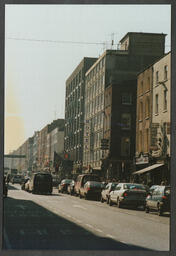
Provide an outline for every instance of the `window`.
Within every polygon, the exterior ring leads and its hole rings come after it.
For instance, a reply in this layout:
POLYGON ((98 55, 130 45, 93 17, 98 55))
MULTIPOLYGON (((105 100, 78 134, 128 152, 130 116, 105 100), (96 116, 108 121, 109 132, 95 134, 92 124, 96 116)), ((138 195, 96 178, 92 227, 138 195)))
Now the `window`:
POLYGON ((156 94, 155 97, 155 114, 158 114, 159 107, 158 104, 158 94, 156 94))
POLYGON ((147 88, 146 89, 147 91, 150 90, 150 77, 148 77, 147 82, 147 88))
POLYGON ((122 137, 121 142, 121 156, 130 156, 130 138, 128 137, 122 137))
POLYGON ((148 118, 149 117, 150 109, 150 102, 148 97, 147 96, 145 107, 145 117, 148 118))
POLYGON ((164 96, 163 109, 164 111, 167 110, 167 90, 164 90, 164 96))
POLYGON ((149 148, 149 129, 147 127, 146 131, 146 135, 145 148, 146 146, 145 151, 147 152, 149 148))
POLYGON ((121 117, 121 125, 122 129, 130 129, 131 127, 131 114, 129 113, 123 113, 121 117))
POLYGON ((143 85, 143 81, 141 81, 141 87, 140 94, 143 94, 143 89, 144 91, 143 85))
POLYGON ((164 80, 167 80, 168 78, 168 66, 166 64, 164 67, 164 80))
POLYGON ((142 152, 142 131, 139 131, 139 142, 138 146, 139 152, 142 152))
POLYGON ((143 118, 143 102, 140 102, 139 115, 139 120, 142 120, 143 118))
POLYGON ((125 94, 122 94, 122 104, 124 104, 131 105, 132 103, 132 95, 127 93, 123 93, 125 94))
POLYGON ((159 71, 157 71, 156 74, 156 83, 158 83, 159 79, 159 71))

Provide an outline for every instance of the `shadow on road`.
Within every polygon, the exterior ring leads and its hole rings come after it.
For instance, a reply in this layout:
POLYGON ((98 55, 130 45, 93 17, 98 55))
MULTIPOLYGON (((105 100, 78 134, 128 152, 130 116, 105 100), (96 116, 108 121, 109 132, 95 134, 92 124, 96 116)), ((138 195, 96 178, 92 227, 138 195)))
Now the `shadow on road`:
POLYGON ((52 250, 148 250, 142 247, 124 244, 107 237, 101 237, 96 235, 73 222, 66 219, 50 211, 31 201, 27 200, 17 200, 9 197, 4 200, 4 224, 3 245, 3 249, 21 249, 44 250, 48 249, 52 250))

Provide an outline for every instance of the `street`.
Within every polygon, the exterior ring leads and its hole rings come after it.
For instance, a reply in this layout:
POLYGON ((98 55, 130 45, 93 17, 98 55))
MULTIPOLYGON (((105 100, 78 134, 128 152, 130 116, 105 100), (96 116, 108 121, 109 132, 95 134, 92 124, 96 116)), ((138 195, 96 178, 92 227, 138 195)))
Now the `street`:
POLYGON ((169 225, 170 220, 169 215, 159 217, 155 212, 147 214, 142 210, 126 209, 128 208, 119 209, 115 204, 111 207, 105 203, 97 201, 81 199, 77 197, 64 194, 58 194, 57 189, 53 189, 53 195, 34 195, 22 190, 18 184, 14 185, 9 185, 8 197, 4 199, 4 249, 46 249, 69 250, 148 250, 169 251, 169 234, 170 230, 169 225))

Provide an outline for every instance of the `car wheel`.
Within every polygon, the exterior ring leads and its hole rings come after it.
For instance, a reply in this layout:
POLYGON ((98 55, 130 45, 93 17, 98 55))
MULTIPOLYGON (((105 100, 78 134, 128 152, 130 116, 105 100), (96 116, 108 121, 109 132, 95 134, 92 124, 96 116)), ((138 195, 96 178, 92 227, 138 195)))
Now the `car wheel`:
POLYGON ((117 207, 120 208, 121 208, 121 203, 118 197, 117 200, 117 207))
POLYGON ((112 202, 110 198, 109 199, 109 204, 111 207, 113 203, 112 202))
POLYGON ((149 207, 147 205, 145 208, 145 212, 148 213, 149 213, 149 207))
POLYGON ((163 212, 162 208, 158 203, 158 216, 162 216, 163 212))

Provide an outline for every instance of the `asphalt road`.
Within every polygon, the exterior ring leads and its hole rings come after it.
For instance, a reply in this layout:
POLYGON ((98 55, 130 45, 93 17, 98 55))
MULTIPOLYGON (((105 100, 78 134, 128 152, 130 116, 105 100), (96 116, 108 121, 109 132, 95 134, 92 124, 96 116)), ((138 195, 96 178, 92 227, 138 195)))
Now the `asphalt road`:
POLYGON ((118 209, 115 205, 111 207, 105 203, 91 200, 86 200, 65 194, 59 194, 55 188, 52 195, 34 195, 21 190, 19 185, 10 185, 9 189, 8 198, 4 198, 4 249, 40 249, 75 250, 150 250, 169 251, 169 245, 170 219, 168 215, 160 217, 155 212, 147 214, 143 210, 124 209, 118 209))

